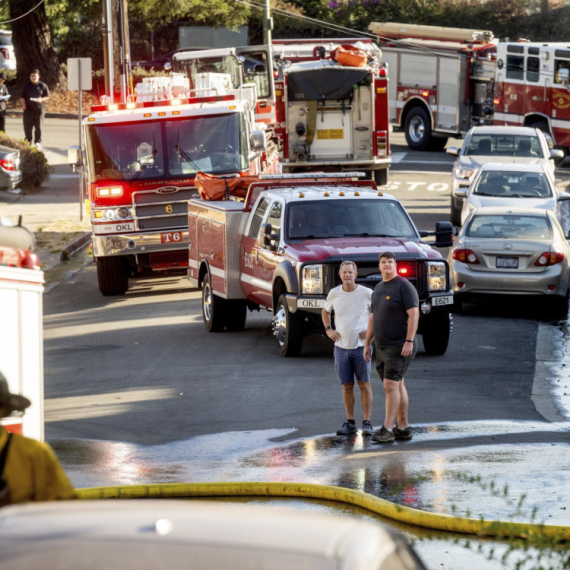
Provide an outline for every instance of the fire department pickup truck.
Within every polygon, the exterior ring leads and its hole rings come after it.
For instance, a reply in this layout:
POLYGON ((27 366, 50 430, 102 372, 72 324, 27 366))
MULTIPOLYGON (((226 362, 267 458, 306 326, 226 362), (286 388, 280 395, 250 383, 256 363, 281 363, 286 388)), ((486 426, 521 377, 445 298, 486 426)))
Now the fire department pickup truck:
POLYGON ((203 319, 208 332, 243 330, 247 309, 254 310, 264 307, 274 312, 273 329, 282 356, 294 356, 300 353, 305 335, 323 331, 320 314, 329 290, 340 284, 339 267, 343 260, 353 260, 358 266, 358 283, 373 288, 382 278, 378 268, 379 253, 392 250, 397 255, 399 274, 409 279, 418 290, 420 301, 419 333, 423 335, 425 349, 430 354, 443 354, 447 349, 451 322, 450 309, 453 302, 448 265, 439 253, 421 239, 429 235, 436 235, 435 247, 449 247, 452 240, 452 225, 447 222, 438 222, 435 232, 419 232, 398 199, 379 191, 372 180, 354 180, 355 172, 328 176, 311 174, 285 175, 262 175, 259 182, 252 184, 244 201, 208 201, 197 199, 189 200, 189 282, 202 290, 203 319))

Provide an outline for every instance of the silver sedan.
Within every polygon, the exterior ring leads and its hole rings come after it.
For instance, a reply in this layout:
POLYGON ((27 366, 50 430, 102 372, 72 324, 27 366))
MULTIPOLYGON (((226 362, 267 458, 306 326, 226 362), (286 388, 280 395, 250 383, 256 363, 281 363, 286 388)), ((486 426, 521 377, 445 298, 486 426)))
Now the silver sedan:
POLYGON ((460 217, 464 196, 458 192, 461 188, 466 189, 474 180, 482 165, 491 162, 530 163, 543 164, 554 179, 555 160, 561 160, 564 156, 563 151, 556 149, 551 150, 547 139, 543 132, 536 128, 526 127, 498 126, 474 126, 467 134, 461 149, 454 147, 447 148, 447 153, 458 157, 454 165, 451 178, 451 222, 455 225, 460 225, 460 217))
POLYGON ((482 208, 472 211, 448 255, 455 302, 458 310, 466 298, 481 295, 501 294, 522 295, 537 295, 550 297, 558 310, 563 311, 568 309, 568 293, 570 274, 570 246, 559 222, 551 211, 525 208, 482 208))

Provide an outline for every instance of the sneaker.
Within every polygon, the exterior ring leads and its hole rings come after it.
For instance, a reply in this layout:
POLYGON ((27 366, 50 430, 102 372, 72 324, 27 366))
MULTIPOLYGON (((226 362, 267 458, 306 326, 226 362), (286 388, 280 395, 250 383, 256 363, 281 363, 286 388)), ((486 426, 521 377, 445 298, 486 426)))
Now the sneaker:
POLYGON ((372 434, 372 441, 380 443, 386 443, 391 442, 395 440, 394 432, 388 429, 383 425, 381 428, 372 434))
POLYGON ((356 433, 358 431, 355 423, 350 423, 346 420, 341 427, 336 431, 337 435, 348 435, 356 433))
POLYGON ((396 439, 411 440, 413 436, 412 430, 409 426, 403 429, 401 429, 397 426, 395 426, 393 432, 396 439))
POLYGON ((35 142, 35 147, 37 150, 41 150, 41 143, 37 142, 36 144, 35 142))
POLYGON ((374 431, 373 427, 370 421, 363 421, 361 433, 363 434, 361 435, 371 435, 375 432, 374 431))

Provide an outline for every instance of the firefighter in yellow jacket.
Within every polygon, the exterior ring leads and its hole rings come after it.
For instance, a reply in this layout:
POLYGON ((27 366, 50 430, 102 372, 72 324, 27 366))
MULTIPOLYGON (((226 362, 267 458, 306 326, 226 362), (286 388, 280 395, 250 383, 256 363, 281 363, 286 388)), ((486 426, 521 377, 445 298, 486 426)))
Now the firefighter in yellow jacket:
MULTIPOLYGON (((49 445, 17 434, 9 433, 4 427, 0 425, 0 506, 31 501, 45 501, 71 499, 77 498, 75 491, 49 445)), ((27 398, 9 392, 7 382, 4 376, 0 372, 0 418, 9 416, 14 411, 23 411, 31 404, 27 398)))

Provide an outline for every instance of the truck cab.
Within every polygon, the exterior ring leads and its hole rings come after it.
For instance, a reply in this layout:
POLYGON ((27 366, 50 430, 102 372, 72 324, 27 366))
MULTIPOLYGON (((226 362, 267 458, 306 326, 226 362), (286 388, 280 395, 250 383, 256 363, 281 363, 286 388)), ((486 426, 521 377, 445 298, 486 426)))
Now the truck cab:
MULTIPOLYGON (((294 356, 301 352, 304 336, 322 331, 321 312, 329 291, 340 284, 339 269, 342 261, 351 260, 358 265, 358 284, 373 288, 382 279, 378 266, 379 255, 384 251, 393 251, 397 256, 399 273, 410 280, 418 291, 420 302, 420 322, 418 332, 424 336, 424 345, 429 354, 443 354, 447 348, 450 329, 450 310, 453 300, 447 263, 436 250, 422 240, 428 232, 418 232, 406 211, 397 199, 379 191, 373 181, 355 181, 337 174, 337 178, 305 180, 261 177, 260 182, 252 185, 244 202, 226 201, 208 203, 199 199, 189 202, 189 239, 192 243, 189 252, 189 277, 191 284, 203 288, 203 314, 206 327, 210 332, 244 329, 247 311, 265 307, 273 312, 273 330, 282 356, 294 356)), ((435 233, 437 246, 446 247, 451 244, 451 223, 441 222, 435 233)))

